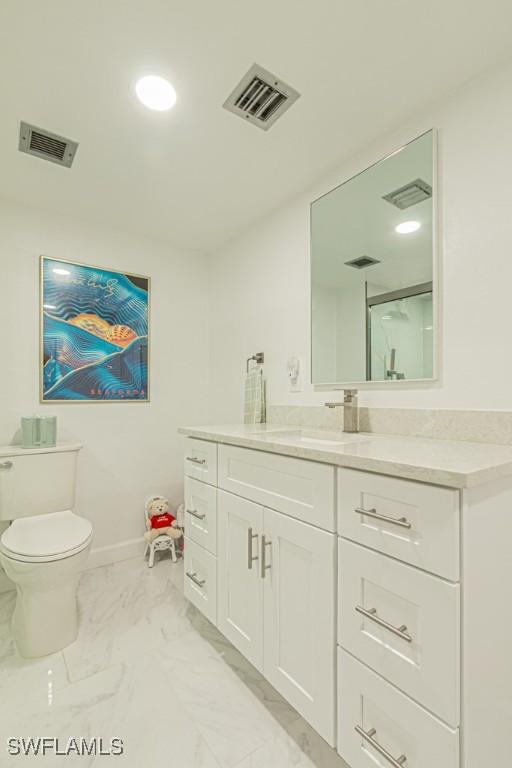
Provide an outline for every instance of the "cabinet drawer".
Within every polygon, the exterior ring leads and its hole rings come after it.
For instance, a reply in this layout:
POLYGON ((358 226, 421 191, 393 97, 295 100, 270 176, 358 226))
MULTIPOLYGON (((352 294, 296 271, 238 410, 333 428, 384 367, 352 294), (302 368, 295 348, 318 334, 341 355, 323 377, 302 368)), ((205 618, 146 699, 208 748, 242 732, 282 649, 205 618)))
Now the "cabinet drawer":
POLYGON ((454 727, 459 724, 460 646, 460 598, 459 585, 450 583, 353 543, 339 539, 339 594, 338 641, 341 646, 454 727))
POLYGON ((409 699, 380 677, 339 648, 338 655, 338 752, 352 768, 388 768, 401 763, 412 768, 459 768, 459 729, 452 730, 424 709, 409 699), (363 737, 356 727, 369 734, 369 739, 363 737), (380 746, 380 750, 373 746, 370 738, 380 746))
POLYGON ((335 468, 327 465, 269 453, 226 445, 219 445, 219 487, 272 509, 283 512, 295 518, 332 532, 336 530, 335 509, 335 468))
POLYGON ((217 603, 217 588, 216 559, 213 555, 188 538, 185 542, 184 561, 184 593, 187 599, 197 607, 212 623, 216 625, 217 603))
POLYGON ((205 441, 192 438, 187 438, 185 442, 184 465, 184 471, 185 475, 212 485, 217 485, 217 444, 212 442, 205 441))
POLYGON ((413 565, 454 581, 459 580, 459 492, 455 490, 350 469, 340 468, 338 472, 338 531, 341 535, 413 565))
POLYGON ((191 478, 185 477, 185 510, 186 514, 185 523, 187 537, 202 546, 210 552, 215 555, 217 551, 217 489, 213 486, 198 481, 191 478))

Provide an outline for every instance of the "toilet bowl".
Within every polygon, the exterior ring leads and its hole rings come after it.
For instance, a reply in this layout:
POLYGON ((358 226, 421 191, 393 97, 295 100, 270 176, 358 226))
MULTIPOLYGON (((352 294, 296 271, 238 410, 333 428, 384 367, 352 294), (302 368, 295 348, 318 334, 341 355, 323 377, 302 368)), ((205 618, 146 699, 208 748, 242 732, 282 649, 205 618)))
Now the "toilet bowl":
POLYGON ((78 577, 86 562, 92 540, 92 527, 89 521, 68 510, 15 519, 0 538, 0 563, 17 588, 17 598, 13 618, 13 633, 20 655, 29 658, 43 656, 60 650, 76 639, 78 628, 76 589, 78 577))

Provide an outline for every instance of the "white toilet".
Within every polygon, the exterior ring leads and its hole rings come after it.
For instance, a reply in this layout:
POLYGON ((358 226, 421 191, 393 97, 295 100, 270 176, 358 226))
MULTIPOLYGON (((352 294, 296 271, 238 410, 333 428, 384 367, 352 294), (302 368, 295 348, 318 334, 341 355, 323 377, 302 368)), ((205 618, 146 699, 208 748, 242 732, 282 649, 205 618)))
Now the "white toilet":
POLYGON ((78 577, 87 559, 92 540, 92 527, 90 522, 72 512, 75 494, 77 457, 81 446, 71 445, 50 449, 36 449, 24 450, 11 446, 0 450, 0 521, 9 521, 10 525, 0 537, 0 563, 8 576, 16 585, 17 597, 13 620, 13 633, 20 654, 25 657, 39 657, 58 651, 76 639, 78 627, 76 589, 78 577))

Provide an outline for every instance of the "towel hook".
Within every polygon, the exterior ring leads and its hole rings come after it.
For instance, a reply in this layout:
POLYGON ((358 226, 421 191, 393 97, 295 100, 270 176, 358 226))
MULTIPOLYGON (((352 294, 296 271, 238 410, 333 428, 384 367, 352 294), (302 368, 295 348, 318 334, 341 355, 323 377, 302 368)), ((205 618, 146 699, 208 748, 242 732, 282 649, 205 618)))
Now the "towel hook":
POLYGON ((249 370, 249 365, 250 361, 254 361, 258 364, 262 364, 264 361, 264 354, 265 353, 261 352, 254 355, 253 355, 247 359, 246 364, 246 371, 248 374, 249 370))

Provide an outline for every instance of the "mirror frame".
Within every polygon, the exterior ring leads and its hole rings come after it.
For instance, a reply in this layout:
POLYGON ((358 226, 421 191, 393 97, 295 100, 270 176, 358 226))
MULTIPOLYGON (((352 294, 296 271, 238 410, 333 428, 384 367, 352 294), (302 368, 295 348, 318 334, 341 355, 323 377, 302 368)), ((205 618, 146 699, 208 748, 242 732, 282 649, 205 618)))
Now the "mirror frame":
POLYGON ((309 324, 310 340, 309 344, 310 362, 310 378, 314 391, 329 391, 349 389, 372 390, 394 388, 392 389, 429 388, 440 380, 441 317, 440 288, 440 276, 441 266, 439 224, 439 179, 438 156, 438 131, 433 127, 425 130, 407 141, 398 148, 379 158, 365 168, 342 181, 334 187, 313 200, 309 203, 309 240, 310 320, 309 324), (402 379, 324 382, 316 384, 313 380, 313 300, 312 225, 312 207, 316 202, 373 167, 390 158, 427 133, 432 133, 432 178, 433 182, 432 205, 432 270, 433 312, 433 374, 431 378, 415 379, 402 379))

